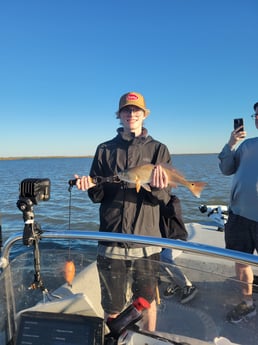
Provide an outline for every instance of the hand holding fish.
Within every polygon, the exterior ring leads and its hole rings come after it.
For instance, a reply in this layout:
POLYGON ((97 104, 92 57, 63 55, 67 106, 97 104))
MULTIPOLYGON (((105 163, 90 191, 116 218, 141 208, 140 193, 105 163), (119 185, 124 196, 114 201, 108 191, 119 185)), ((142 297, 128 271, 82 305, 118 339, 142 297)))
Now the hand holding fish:
POLYGON ((153 188, 154 187, 162 189, 167 187, 168 185, 168 176, 166 172, 162 167, 161 165, 156 165, 153 169, 152 174, 152 178, 150 182, 150 184, 153 188))
POLYGON ((95 186, 96 186, 96 184, 92 182, 92 178, 89 176, 85 176, 79 177, 78 175, 74 175, 74 176, 76 179, 76 185, 79 190, 85 191, 95 186))

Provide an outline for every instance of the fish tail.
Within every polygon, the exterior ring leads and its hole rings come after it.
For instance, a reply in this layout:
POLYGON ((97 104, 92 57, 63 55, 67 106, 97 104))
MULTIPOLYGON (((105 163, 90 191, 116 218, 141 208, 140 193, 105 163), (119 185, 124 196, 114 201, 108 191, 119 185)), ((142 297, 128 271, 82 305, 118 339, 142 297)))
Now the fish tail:
POLYGON ((195 196, 198 198, 200 198, 201 193, 207 183, 203 182, 190 182, 189 184, 189 188, 190 190, 193 194, 195 196))

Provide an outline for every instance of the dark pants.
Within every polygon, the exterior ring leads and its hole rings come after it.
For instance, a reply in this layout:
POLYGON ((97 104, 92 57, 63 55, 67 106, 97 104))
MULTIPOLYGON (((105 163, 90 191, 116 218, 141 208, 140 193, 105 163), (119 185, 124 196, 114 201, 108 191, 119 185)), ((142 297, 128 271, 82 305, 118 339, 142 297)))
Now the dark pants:
POLYGON ((255 249, 258 253, 258 222, 253 221, 230 212, 227 223, 225 225, 225 241, 227 249, 237 250, 243 252, 253 254, 255 249))
POLYGON ((111 259, 99 255, 97 258, 97 264, 101 287, 101 303, 104 310, 107 314, 112 314, 119 313, 123 310, 127 300, 127 292, 128 286, 130 283, 133 296, 133 300, 139 297, 143 297, 150 303, 156 298, 156 288, 158 283, 159 273, 159 254, 154 254, 146 258, 140 258, 133 260, 111 259))

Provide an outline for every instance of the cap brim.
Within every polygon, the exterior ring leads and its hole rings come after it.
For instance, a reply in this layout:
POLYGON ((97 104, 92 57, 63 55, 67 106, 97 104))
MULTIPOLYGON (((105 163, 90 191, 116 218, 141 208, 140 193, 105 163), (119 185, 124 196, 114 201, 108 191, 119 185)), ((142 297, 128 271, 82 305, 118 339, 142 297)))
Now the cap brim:
POLYGON ((149 109, 142 108, 137 105, 132 103, 133 104, 129 104, 125 105, 119 109, 116 113, 119 114, 119 111, 120 113, 122 109, 130 105, 132 105, 136 106, 145 112, 145 115, 147 115, 151 112, 150 111, 149 109))

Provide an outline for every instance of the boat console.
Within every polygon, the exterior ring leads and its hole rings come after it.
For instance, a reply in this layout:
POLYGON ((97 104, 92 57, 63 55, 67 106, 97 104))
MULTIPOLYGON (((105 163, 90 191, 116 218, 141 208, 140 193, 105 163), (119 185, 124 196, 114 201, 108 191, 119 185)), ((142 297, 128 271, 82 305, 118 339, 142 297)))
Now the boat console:
POLYGON ((76 345, 80 345, 82 344, 87 345, 104 344, 104 321, 100 318, 81 315, 61 313, 34 311, 26 311, 20 315, 20 319, 18 327, 17 338, 15 342, 15 345, 29 344, 34 345, 57 345, 69 344, 76 345))

